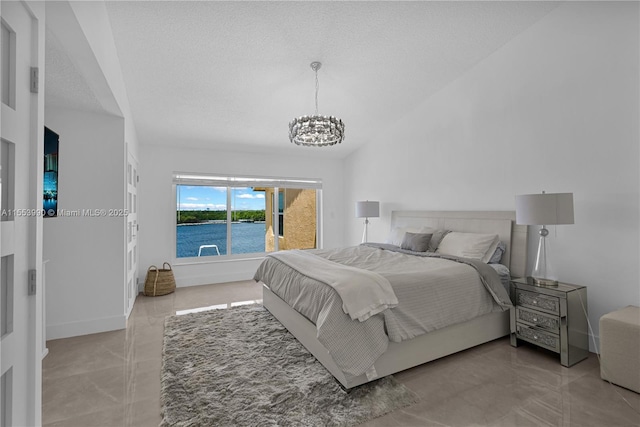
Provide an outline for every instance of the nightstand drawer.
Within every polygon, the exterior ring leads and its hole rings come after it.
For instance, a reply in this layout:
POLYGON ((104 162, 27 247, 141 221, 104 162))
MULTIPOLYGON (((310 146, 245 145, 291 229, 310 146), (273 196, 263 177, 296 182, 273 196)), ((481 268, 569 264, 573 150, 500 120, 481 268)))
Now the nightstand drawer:
POLYGON ((523 308, 518 306, 516 309, 516 317, 518 322, 525 322, 533 326, 539 327, 559 335, 560 323, 559 317, 543 313, 539 311, 523 308))
POLYGON ((559 336, 539 329, 529 327, 525 325, 518 324, 516 328, 517 334, 517 338, 519 338, 558 353, 560 352, 560 341, 559 336))
POLYGON ((552 296, 545 295, 519 290, 517 292, 517 305, 527 307, 533 308, 537 310, 541 310, 553 314, 560 315, 560 305, 559 298, 552 296))

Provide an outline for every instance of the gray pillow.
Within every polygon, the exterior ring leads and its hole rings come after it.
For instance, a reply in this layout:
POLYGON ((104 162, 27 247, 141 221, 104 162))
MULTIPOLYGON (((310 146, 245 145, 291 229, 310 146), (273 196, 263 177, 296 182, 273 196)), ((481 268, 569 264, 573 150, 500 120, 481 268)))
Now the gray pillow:
POLYGON ((429 244, 432 238, 432 234, 406 232, 401 245, 402 249, 410 250, 416 252, 425 252, 429 249, 429 244))
POLYGON ((435 252, 443 238, 449 233, 451 232, 451 230, 447 230, 439 229, 434 232, 432 237, 429 243, 429 246, 428 251, 433 252, 435 252))
POLYGON ((505 251, 506 251, 506 246, 504 242, 500 241, 497 246, 495 251, 492 256, 488 262, 490 264, 499 264, 505 251))

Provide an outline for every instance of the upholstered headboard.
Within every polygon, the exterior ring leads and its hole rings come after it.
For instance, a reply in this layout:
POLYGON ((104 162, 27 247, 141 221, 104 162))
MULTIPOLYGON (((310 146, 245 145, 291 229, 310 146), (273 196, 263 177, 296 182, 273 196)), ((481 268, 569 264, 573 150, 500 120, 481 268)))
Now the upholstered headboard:
POLYGON ((507 249, 502 259, 502 263, 509 267, 512 277, 525 277, 528 231, 527 225, 515 225, 515 211, 392 211, 391 224, 391 229, 398 227, 430 227, 438 229, 444 229, 461 232, 468 232, 498 234, 501 241, 505 243, 507 249))

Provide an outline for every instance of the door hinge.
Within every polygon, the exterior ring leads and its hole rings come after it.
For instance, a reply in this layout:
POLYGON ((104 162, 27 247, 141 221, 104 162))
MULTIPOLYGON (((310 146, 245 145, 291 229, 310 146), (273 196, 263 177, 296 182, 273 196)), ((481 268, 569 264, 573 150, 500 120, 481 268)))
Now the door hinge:
POLYGON ((139 176, 140 175, 136 174, 136 181, 139 182, 139 176))
POLYGON ((36 295, 37 291, 37 270, 33 269, 30 269, 28 273, 28 295, 36 295))
POLYGON ((139 224, 136 224, 136 230, 139 231, 139 224))
POLYGON ((30 89, 31 93, 38 93, 39 89, 39 80, 38 82, 39 75, 39 71, 38 67, 31 67, 30 72, 30 89))

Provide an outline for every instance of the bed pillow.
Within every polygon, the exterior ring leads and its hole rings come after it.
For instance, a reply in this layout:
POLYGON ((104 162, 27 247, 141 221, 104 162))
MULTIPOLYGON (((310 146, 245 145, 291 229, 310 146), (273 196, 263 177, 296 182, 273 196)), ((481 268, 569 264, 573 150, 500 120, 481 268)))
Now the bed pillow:
POLYGON ((422 233, 416 233, 406 232, 403 239, 401 246, 402 249, 410 250, 416 252, 426 252, 429 247, 429 243, 432 237, 432 234, 422 233))
POLYGON ((394 227, 391 231, 385 243, 391 244, 397 246, 401 246, 406 232, 419 233, 420 229, 413 227, 394 227))
POLYGON ((487 263, 492 264, 500 264, 502 257, 504 254, 506 250, 506 246, 504 242, 500 241, 499 241, 497 246, 493 254, 487 263))
POLYGON ((486 263, 494 253, 499 241, 498 235, 494 234, 469 233, 457 232, 450 232, 443 238, 438 247, 437 252, 439 253, 461 257, 481 260, 486 263))
POLYGON ((448 230, 438 229, 439 230, 434 230, 432 234, 433 234, 429 244, 429 249, 427 249, 431 252, 436 252, 437 249, 439 245, 442 240, 447 234, 451 232, 452 231, 448 230))

